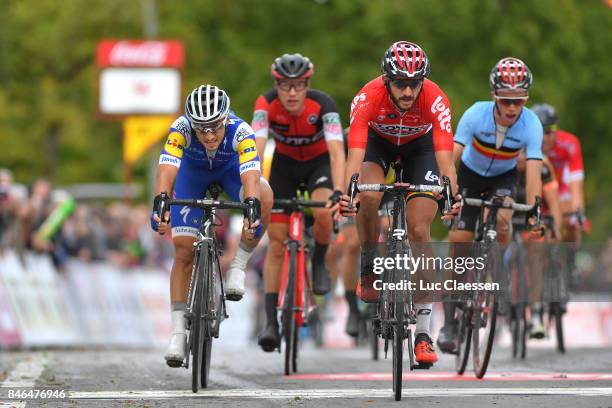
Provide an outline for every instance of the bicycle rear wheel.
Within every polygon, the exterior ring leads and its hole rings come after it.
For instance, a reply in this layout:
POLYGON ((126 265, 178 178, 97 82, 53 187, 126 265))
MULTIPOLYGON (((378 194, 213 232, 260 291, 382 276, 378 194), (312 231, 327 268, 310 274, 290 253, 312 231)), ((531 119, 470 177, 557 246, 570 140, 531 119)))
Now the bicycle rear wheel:
POLYGON ((295 280, 297 261, 297 249, 295 243, 289 243, 288 247, 290 255, 289 267, 282 312, 283 336, 285 344, 285 375, 289 376, 291 373, 291 366, 293 354, 293 350, 295 343, 296 326, 294 309, 295 301, 295 280))
MULTIPOLYGON (((489 291, 485 289, 476 291, 472 321, 473 329, 472 336, 473 360, 474 372, 477 378, 483 378, 486 372, 491 356, 495 334, 498 305, 494 291, 489 291)), ((481 283, 494 282, 499 273, 501 265, 501 257, 497 243, 491 243, 486 253, 486 268, 478 274, 476 281, 481 283)))

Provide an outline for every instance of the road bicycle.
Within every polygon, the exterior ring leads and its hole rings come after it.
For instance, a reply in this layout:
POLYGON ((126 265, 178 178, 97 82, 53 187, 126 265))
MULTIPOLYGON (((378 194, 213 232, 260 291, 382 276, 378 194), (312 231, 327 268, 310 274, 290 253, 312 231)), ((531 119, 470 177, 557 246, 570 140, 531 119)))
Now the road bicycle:
POLYGON ((221 322, 228 317, 225 301, 224 283, 219 261, 220 257, 220 248, 214 230, 219 225, 216 215, 216 209, 234 209, 246 211, 250 226, 255 220, 255 209, 248 204, 228 201, 219 201, 218 197, 222 190, 221 186, 214 184, 209 187, 210 199, 170 199, 166 193, 161 193, 158 214, 165 214, 172 205, 203 209, 203 213, 196 239, 193 245, 194 249, 194 257, 185 315, 188 347, 184 361, 172 366, 182 366, 189 370, 191 357, 192 375, 192 392, 197 393, 200 387, 207 388, 209 382, 210 364, 213 338, 218 338, 221 322))

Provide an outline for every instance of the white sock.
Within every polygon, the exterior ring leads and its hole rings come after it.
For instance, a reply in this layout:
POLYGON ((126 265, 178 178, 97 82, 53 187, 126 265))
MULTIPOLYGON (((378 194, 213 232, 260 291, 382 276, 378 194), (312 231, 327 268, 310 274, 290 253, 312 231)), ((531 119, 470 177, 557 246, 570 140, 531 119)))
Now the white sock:
POLYGON ((171 313, 172 322, 173 330, 173 334, 186 334, 186 330, 185 328, 186 324, 184 316, 185 312, 185 310, 173 310, 171 313))
POLYGON ((240 244, 234 258, 230 264, 230 268, 237 268, 242 271, 245 271, 248 261, 253 253, 253 249, 248 248, 241 243, 240 244))
POLYGON ((416 321, 415 337, 419 334, 423 333, 431 337, 430 332, 430 324, 432 309, 432 303, 426 303, 422 304, 416 303, 415 306, 416 315, 417 323, 416 321))

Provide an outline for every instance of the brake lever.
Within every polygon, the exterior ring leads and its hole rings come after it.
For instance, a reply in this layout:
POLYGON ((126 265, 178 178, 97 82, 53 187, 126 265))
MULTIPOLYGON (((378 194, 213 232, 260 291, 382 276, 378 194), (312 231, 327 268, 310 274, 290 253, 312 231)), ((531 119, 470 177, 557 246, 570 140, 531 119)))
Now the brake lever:
POLYGON ((158 228, 161 223, 167 223, 168 220, 165 219, 165 214, 168 210, 169 205, 168 207, 167 201, 169 198, 168 194, 165 192, 161 192, 160 195, 159 206, 158 204, 157 212, 160 219, 160 222, 158 222, 158 228))
MULTIPOLYGON (((452 196, 450 182, 450 178, 447 176, 443 176, 442 178, 444 190, 443 191, 444 201, 445 199, 444 208, 444 214, 450 213, 452 209, 452 196)), ((452 223, 452 220, 444 220, 443 223, 449 229, 452 223)))
POLYGON ((348 207, 349 209, 353 209, 353 201, 358 191, 357 184, 357 182, 359 175, 358 173, 354 173, 351 177, 351 180, 349 185, 348 194, 350 198, 348 207))

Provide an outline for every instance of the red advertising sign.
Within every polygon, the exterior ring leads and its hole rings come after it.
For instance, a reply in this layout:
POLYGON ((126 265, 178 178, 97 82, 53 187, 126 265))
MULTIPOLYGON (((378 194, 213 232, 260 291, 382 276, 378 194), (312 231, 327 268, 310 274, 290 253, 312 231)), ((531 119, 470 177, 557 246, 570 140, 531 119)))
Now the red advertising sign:
POLYGON ((174 67, 179 68, 183 67, 185 57, 184 48, 182 42, 174 40, 163 41, 151 40, 104 40, 98 43, 97 50, 97 63, 98 67, 174 67))

